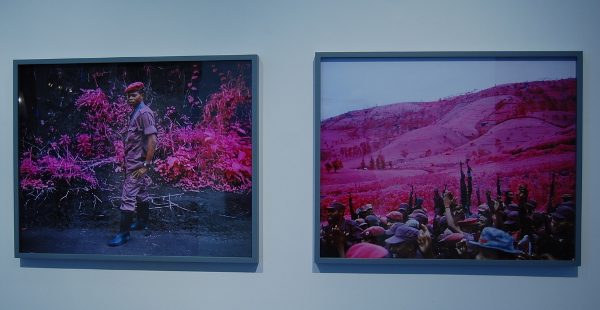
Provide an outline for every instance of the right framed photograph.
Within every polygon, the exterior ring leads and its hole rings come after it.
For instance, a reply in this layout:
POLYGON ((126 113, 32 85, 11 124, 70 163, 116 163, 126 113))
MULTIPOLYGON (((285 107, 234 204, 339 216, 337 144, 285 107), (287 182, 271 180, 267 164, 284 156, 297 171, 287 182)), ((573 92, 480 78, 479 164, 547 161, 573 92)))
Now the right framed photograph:
POLYGON ((503 265, 526 266, 579 266, 581 262, 581 242, 582 70, 582 51, 487 52, 317 52, 315 58, 315 164, 314 263, 343 264, 503 265))

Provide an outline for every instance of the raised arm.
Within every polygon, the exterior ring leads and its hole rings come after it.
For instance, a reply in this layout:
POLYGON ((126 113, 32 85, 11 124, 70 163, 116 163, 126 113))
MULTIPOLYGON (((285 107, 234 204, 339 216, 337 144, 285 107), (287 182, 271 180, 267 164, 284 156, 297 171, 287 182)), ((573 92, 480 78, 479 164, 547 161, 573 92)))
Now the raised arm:
POLYGON ((456 199, 457 198, 453 197, 452 192, 446 191, 443 198, 444 202, 445 214, 448 226, 449 229, 456 233, 463 233, 459 228, 455 222, 454 219, 452 212, 452 208, 456 203, 456 199))

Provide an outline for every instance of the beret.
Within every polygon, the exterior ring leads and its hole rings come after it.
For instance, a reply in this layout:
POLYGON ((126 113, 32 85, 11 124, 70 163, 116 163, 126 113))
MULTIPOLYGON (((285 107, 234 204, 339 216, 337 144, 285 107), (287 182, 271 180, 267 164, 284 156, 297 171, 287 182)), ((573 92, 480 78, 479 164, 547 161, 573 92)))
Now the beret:
POLYGON ((144 88, 144 84, 141 82, 134 82, 127 87, 124 92, 127 93, 141 90, 144 88))

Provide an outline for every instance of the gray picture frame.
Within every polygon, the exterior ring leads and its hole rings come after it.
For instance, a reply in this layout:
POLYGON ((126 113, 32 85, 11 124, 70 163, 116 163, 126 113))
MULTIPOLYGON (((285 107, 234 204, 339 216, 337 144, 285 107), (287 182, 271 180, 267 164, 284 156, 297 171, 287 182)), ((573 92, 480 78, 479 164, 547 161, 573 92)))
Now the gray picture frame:
MULTIPOLYGON (((217 263, 218 268, 227 270, 224 264, 256 265, 259 260, 259 55, 203 55, 197 56, 45 59, 14 59, 13 111, 14 133, 13 145, 14 163, 14 256, 34 266, 62 259, 67 268, 72 261, 112 261, 198 263, 217 263), (116 155, 100 153, 112 147, 97 141, 91 141, 90 157, 81 158, 82 143, 76 141, 81 130, 80 122, 88 122, 87 130, 91 132, 90 124, 98 126, 102 121, 91 122, 85 116, 92 114, 75 107, 75 103, 87 92, 96 90, 106 97, 105 104, 115 104, 127 85, 136 81, 144 82, 157 120, 168 122, 183 135, 185 130, 201 133, 200 122, 208 122, 210 112, 206 108, 217 95, 232 112, 229 118, 219 119, 221 132, 210 137, 204 136, 192 149, 203 143, 208 146, 213 140, 212 181, 192 176, 184 182, 181 171, 176 172, 177 177, 169 179, 162 177, 179 162, 171 158, 174 152, 155 155, 156 162, 153 170, 154 189, 169 188, 172 192, 163 191, 165 197, 151 197, 161 203, 150 205, 150 232, 132 234, 131 241, 116 247, 110 247, 105 243, 119 231, 117 221, 122 177, 118 176, 116 155), (71 152, 72 164, 89 170, 94 161, 99 161, 95 167, 104 167, 103 172, 91 171, 96 186, 90 186, 83 173, 55 178, 47 170, 37 175, 24 167, 23 158, 34 157, 33 166, 42 167, 42 155, 49 160, 66 158, 64 151, 68 148, 71 152), (225 92, 232 89, 239 90, 236 108, 228 103, 225 92), (225 145, 234 145, 241 150, 225 158, 225 145), (147 249, 129 250, 136 242, 147 249), (67 231, 79 233, 82 237, 67 237, 67 231), (186 233, 187 249, 179 244, 186 233), (36 185, 24 184, 24 179, 35 180, 36 185), (224 138, 220 145, 216 145, 219 134, 224 138), (90 237, 91 229, 102 233, 90 237), (99 222, 98 226, 88 227, 90 222, 99 222), (116 185, 106 180, 116 180, 116 185)), ((162 134, 175 132, 158 124, 160 146, 162 134)), ((198 159, 206 164, 209 160, 203 157, 188 157, 192 160, 198 159)))
MULTIPOLYGON (((438 266, 436 270, 441 266, 512 266, 543 267, 572 267, 581 265, 581 231, 582 211, 581 193, 582 156, 583 58, 583 51, 470 51, 466 52, 316 52, 314 62, 314 197, 313 260, 320 268, 346 272, 356 272, 360 270, 372 270, 366 267, 355 269, 360 265, 383 266, 376 271, 385 273, 385 265, 421 265, 421 271, 426 273, 426 266, 438 266), (382 80, 387 78, 387 69, 366 71, 359 70, 355 64, 362 63, 367 67, 371 64, 378 63, 377 68, 385 68, 387 62, 423 62, 429 65, 438 63, 467 61, 498 61, 527 60, 541 63, 557 59, 565 59, 573 62, 576 82, 576 108, 575 124, 576 132, 572 182, 574 186, 571 191, 575 196, 575 229, 574 256, 573 260, 491 260, 457 259, 390 259, 321 257, 322 229, 327 223, 323 213, 333 200, 340 202, 346 207, 345 219, 350 219, 348 212, 350 199, 341 197, 354 194, 354 208, 359 208, 365 201, 357 204, 358 191, 348 191, 352 186, 340 187, 337 194, 333 194, 334 189, 325 194, 322 185, 322 175, 326 173, 324 156, 330 159, 336 157, 330 153, 323 155, 323 143, 322 128, 326 119, 332 120, 336 116, 343 120, 343 113, 348 113, 350 119, 355 114, 387 105, 404 102, 400 95, 396 101, 380 102, 361 108, 351 104, 350 94, 344 99, 336 98, 334 94, 358 92, 370 87, 371 93, 383 90, 372 84, 362 82, 370 77, 382 80), (324 71, 325 63, 335 63, 335 75, 324 71), (342 106, 348 105, 345 110, 333 111, 333 105, 342 106), (350 76, 362 77, 354 80, 350 76)), ((431 102, 458 95, 451 92, 433 99, 421 98, 405 100, 412 102, 431 102)), ((345 169, 372 170, 357 164, 340 167, 340 172, 345 169)), ((417 89, 418 84, 412 85, 410 79, 402 80, 410 85, 401 87, 406 91, 411 87, 417 89)), ((475 87, 467 88, 466 93, 476 93, 482 90, 475 87)), ((385 206, 387 211, 396 209, 398 204, 385 206)), ((357 162, 356 157, 349 156, 347 161, 357 162)), ((337 176, 339 183, 344 185, 343 176, 337 176)), ((421 194, 428 199, 432 195, 428 192, 421 194)), ((415 74, 415 80, 425 76, 415 74)), ((412 73, 418 73, 420 69, 416 68, 412 73)), ((455 89, 458 94, 465 90, 455 89)), ((389 267, 390 273, 397 269, 389 267)), ((396 203, 405 201, 396 198, 396 203)), ((342 157, 340 148, 337 154, 342 157)), ((339 140, 340 146, 345 141, 339 140)))

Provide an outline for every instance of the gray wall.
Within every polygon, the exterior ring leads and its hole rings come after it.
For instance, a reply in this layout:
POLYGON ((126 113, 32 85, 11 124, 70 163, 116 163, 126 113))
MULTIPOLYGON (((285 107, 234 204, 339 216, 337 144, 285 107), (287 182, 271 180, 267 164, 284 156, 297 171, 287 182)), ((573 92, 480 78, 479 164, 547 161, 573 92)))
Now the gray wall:
POLYGON ((599 301, 600 267, 597 222, 600 212, 596 204, 600 165, 596 163, 600 145, 597 101, 600 96, 600 2, 593 0, 561 1, 525 0, 467 1, 397 0, 209 1, 176 0, 166 1, 85 1, 77 0, 31 1, 3 0, 0 5, 0 101, 4 107, 0 116, 0 143, 5 149, 0 154, 0 215, 0 308, 8 309, 107 309, 119 307, 152 309, 189 308, 355 309, 380 308, 472 308, 503 309, 507 304, 516 309, 592 309, 599 301), (583 180, 582 267, 554 271, 511 268, 473 269, 468 268, 396 269, 397 274, 360 273, 325 273, 312 263, 313 60, 315 51, 487 51, 530 50, 584 50, 583 180), (26 266, 13 257, 13 243, 12 112, 12 59, 200 55, 257 53, 260 57, 261 183, 261 262, 255 272, 158 271, 79 268, 45 268, 26 266))

